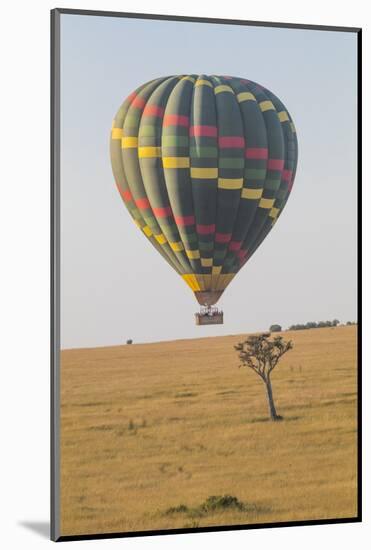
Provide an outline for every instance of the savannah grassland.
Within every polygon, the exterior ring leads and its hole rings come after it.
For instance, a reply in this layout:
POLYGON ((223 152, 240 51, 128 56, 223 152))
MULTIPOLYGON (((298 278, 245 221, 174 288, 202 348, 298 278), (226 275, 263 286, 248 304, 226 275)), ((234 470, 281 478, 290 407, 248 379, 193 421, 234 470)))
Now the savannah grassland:
POLYGON ((281 335, 294 341, 294 349, 284 356, 272 375, 273 390, 278 413, 284 416, 282 423, 269 421, 264 385, 259 377, 248 369, 238 368, 238 357, 232 346, 243 339, 242 335, 112 347, 62 351, 61 365, 61 535, 179 528, 348 517, 356 516, 356 396, 356 326, 286 332, 281 335), (230 495, 239 500, 216 506, 204 504, 213 495, 230 495))

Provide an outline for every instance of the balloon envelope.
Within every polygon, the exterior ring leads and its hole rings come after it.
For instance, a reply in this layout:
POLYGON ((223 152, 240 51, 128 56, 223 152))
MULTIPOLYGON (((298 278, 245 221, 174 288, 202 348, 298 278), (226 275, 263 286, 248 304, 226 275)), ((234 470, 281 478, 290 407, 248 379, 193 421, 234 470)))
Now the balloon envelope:
POLYGON ((114 119, 111 135, 111 161, 116 184, 127 209, 138 227, 157 250, 191 288, 200 304, 208 306, 215 304, 227 286, 265 238, 282 212, 292 189, 297 165, 298 146, 294 124, 285 106, 271 91, 249 80, 230 76, 182 75, 159 78, 142 85, 123 102, 114 119))

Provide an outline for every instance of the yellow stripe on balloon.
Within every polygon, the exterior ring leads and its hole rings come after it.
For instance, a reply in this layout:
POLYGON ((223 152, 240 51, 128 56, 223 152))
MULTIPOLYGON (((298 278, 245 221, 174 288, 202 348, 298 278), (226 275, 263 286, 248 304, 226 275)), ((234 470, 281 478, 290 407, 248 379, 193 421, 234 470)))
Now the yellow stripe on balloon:
POLYGON ((227 92, 234 94, 234 93, 233 89, 230 86, 226 85, 219 85, 215 87, 214 92, 216 94, 220 93, 227 92))
POLYGON ((260 108, 262 112, 264 112, 270 110, 275 110, 275 108, 272 102, 270 101, 263 101, 259 103, 260 108))
POLYGON ((194 83, 196 79, 194 77, 188 76, 184 76, 183 78, 182 76, 180 80, 188 80, 192 82, 193 83, 194 83))
POLYGON ((187 250, 186 248, 186 254, 189 259, 198 259, 200 258, 200 254, 199 250, 187 250))
POLYGON ((288 113, 286 111, 282 111, 278 113, 279 120, 282 122, 288 121, 289 120, 288 113))
POLYGON ((149 237, 153 235, 152 230, 148 227, 150 226, 145 225, 142 229, 144 233, 145 233, 147 237, 149 237))
POLYGON ((202 267, 211 267, 213 264, 213 258, 201 258, 201 263, 202 267))
POLYGON ((256 99, 254 95, 252 93, 248 92, 242 92, 238 94, 237 95, 237 99, 239 103, 243 102, 244 101, 256 101, 256 99))
POLYGON ((269 216, 274 219, 277 217, 280 210, 278 208, 274 207, 273 207, 269 213, 269 216))
POLYGON ((183 251, 184 249, 183 243, 180 241, 178 242, 169 242, 170 246, 171 247, 173 251, 178 252, 183 251))
POLYGON ((161 147, 157 147, 147 146, 145 147, 139 147, 138 150, 138 154, 139 158, 152 158, 161 157, 161 147))
POLYGON ((162 234, 154 235, 158 243, 162 245, 166 243, 167 241, 164 235, 161 233, 162 234))
POLYGON ((255 199, 260 199, 262 195, 263 191, 263 189, 242 188, 241 198, 246 199, 251 199, 251 200, 255 199))
POLYGON ((218 188, 222 189, 233 190, 241 189, 243 185, 243 178, 219 178, 218 181, 218 188))
POLYGON ((200 179, 216 179, 218 176, 218 168, 205 168, 191 167, 190 172, 191 178, 200 179))
POLYGON ((275 201, 274 197, 273 199, 262 198, 259 203, 258 206, 261 208, 267 209, 271 209, 272 208, 275 201))
POLYGON ((138 145, 138 138, 136 137, 123 137, 121 141, 121 147, 124 148, 136 148, 138 145))
POLYGON ((182 275, 182 277, 188 285, 193 291, 200 291, 201 289, 198 281, 196 275, 192 274, 184 274, 186 275, 182 275))
POLYGON ((111 131, 111 138, 114 139, 122 139, 123 135, 123 129, 121 128, 117 128, 113 127, 111 131))
POLYGON ((213 88, 213 87, 212 83, 207 80, 203 79, 200 79, 196 81, 195 86, 200 86, 205 85, 210 87, 213 88))
POLYGON ((163 160, 163 167, 166 168, 188 168, 190 165, 190 161, 189 157, 164 157, 163 160))

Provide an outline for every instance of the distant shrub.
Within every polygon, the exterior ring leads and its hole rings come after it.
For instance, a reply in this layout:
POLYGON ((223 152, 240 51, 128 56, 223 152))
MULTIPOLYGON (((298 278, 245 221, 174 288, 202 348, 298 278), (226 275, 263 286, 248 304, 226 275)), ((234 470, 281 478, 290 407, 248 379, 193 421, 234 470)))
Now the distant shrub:
POLYGON ((164 515, 178 515, 176 514, 184 515, 195 520, 208 514, 231 509, 242 511, 250 509, 257 509, 254 505, 249 506, 239 500, 236 496, 228 495, 209 496, 201 505, 194 507, 189 507, 186 505, 182 504, 168 508, 164 513, 164 515))
POLYGON ((208 497, 204 503, 200 506, 201 510, 205 512, 209 512, 219 510, 231 509, 232 508, 242 510, 244 509, 244 504, 239 501, 237 497, 229 495, 224 495, 222 496, 212 496, 208 497))
POLYGON ((132 339, 128 339, 127 341, 126 339, 126 344, 129 345, 133 343, 133 340, 132 339))
POLYGON ((281 325, 277 324, 274 324, 270 326, 269 331, 272 332, 281 332, 282 328, 281 325))

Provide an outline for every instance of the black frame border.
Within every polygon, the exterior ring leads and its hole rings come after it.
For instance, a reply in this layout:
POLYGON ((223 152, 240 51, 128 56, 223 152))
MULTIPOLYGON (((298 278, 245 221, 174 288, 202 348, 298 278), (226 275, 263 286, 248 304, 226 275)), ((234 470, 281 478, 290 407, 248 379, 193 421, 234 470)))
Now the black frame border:
POLYGON ((50 501, 50 539, 56 542, 82 540, 93 540, 113 538, 124 538, 209 532, 231 531, 299 526, 338 524, 362 522, 362 301, 362 208, 362 29, 358 27, 346 27, 308 24, 282 23, 229 19, 106 11, 60 8, 51 9, 50 68, 51 79, 50 84, 50 150, 51 168, 50 172, 51 184, 50 192, 51 202, 50 212, 51 216, 50 250, 51 266, 50 298, 51 302, 51 326, 50 330, 51 342, 50 433, 51 482, 50 501), (60 171, 60 20, 61 14, 107 17, 113 17, 218 24, 340 32, 352 32, 357 34, 357 202, 357 293, 358 315, 357 346, 357 419, 358 423, 357 456, 357 513, 355 517, 251 524, 175 529, 103 533, 80 535, 60 535, 60 462, 59 449, 60 427, 60 378, 59 374, 60 360, 60 171))

